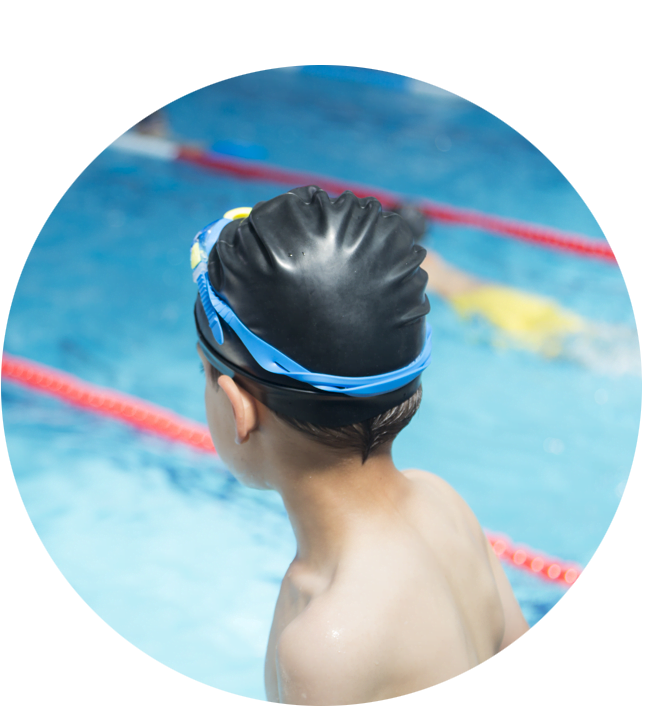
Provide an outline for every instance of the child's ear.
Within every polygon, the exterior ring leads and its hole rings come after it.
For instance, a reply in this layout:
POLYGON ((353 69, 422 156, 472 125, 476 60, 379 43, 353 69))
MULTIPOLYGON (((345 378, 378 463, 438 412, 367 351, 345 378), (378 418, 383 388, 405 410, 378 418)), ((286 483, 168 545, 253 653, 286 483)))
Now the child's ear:
POLYGON ((222 374, 216 381, 229 400, 232 407, 232 411, 234 416, 236 429, 236 443, 241 444, 247 441, 251 432, 257 428, 259 416, 256 401, 248 392, 238 386, 231 377, 222 374))

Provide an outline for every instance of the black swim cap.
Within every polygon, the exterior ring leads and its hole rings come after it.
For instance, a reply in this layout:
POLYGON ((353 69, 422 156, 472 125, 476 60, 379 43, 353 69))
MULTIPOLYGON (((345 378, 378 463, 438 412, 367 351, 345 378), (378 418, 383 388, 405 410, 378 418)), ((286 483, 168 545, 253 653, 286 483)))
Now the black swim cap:
MULTIPOLYGON (((255 206, 247 218, 226 224, 209 256, 208 273, 212 286, 253 333, 311 371, 342 376, 368 376, 390 372, 410 364, 420 354, 425 341, 428 301, 425 292, 427 275, 420 267, 427 251, 414 243, 411 232, 399 215, 383 211, 376 198, 359 199, 349 191, 334 200, 316 186, 298 188, 255 206)), ((217 368, 228 367, 243 387, 279 413, 318 424, 338 426, 370 418, 406 400, 419 387, 419 376, 399 390, 362 399, 324 392, 285 376, 267 372, 254 360, 232 329, 222 320, 224 343, 216 343, 199 297, 194 310, 201 344, 217 368)))

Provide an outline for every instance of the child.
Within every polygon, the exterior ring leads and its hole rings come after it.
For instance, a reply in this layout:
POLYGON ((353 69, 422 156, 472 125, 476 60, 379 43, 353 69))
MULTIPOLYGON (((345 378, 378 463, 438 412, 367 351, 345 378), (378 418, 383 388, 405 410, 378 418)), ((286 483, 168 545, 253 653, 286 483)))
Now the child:
MULTIPOLYGON (((552 299, 518 289, 482 280, 448 263, 437 252, 429 251, 420 267, 428 274, 427 289, 445 300, 464 318, 480 316, 500 330, 504 336, 496 337, 494 341, 501 346, 511 344, 548 357, 574 355, 573 347, 568 346, 568 340, 575 335, 594 334, 595 329, 580 316, 562 307, 552 299)), ((412 205, 404 204, 394 210, 404 219, 414 235, 414 239, 419 242, 427 230, 427 221, 424 215, 412 205)))
POLYGON ((160 109, 149 115, 140 121, 134 126, 133 131, 142 135, 152 136, 158 138, 167 138, 169 135, 168 121, 164 111, 160 109))
POLYGON ((265 669, 266 694, 270 701, 306 705, 353 704, 389 698, 426 688, 454 676, 493 656, 528 629, 508 582, 475 517, 457 493, 437 476, 417 470, 397 471, 391 456, 392 441, 416 413, 421 397, 420 376, 430 359, 431 341, 427 323, 426 275, 420 266, 426 254, 400 216, 384 212, 374 198, 358 199, 348 191, 333 201, 319 187, 301 187, 249 209, 232 211, 197 235, 190 255, 199 292, 195 310, 199 354, 207 371, 205 397, 208 424, 219 456, 242 483, 256 488, 273 489, 281 494, 297 540, 297 553, 282 582, 268 644, 265 669))

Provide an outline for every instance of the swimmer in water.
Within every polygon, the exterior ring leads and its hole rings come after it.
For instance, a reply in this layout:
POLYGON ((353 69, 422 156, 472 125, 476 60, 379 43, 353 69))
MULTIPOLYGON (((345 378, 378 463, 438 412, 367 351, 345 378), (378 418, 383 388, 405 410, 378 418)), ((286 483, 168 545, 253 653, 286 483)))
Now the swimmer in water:
MULTIPOLYGON (((507 342, 552 358, 562 352, 565 337, 585 331, 585 319, 564 309, 553 300, 513 288, 484 281, 448 263, 437 253, 430 250, 421 266, 428 274, 428 290, 446 300, 462 318, 481 316, 503 333, 507 339, 498 338, 499 343, 507 342)), ((428 228, 425 216, 412 205, 404 204, 394 210, 407 222, 417 242, 421 240, 428 228)))
POLYGON ((282 581, 268 643, 265 667, 265 686, 269 701, 303 705, 342 705, 381 700, 424 689, 458 675, 493 656, 521 636, 528 627, 499 562, 468 504, 441 478, 419 469, 397 470, 391 455, 392 442, 417 411, 421 398, 420 375, 431 359, 431 332, 427 320, 426 274, 420 267, 426 254, 400 215, 384 212, 376 198, 359 199, 348 191, 332 200, 322 189, 313 186, 298 188, 249 209, 233 210, 196 235, 190 256, 199 292, 194 309, 199 352, 205 371, 205 405, 210 432, 221 459, 242 483, 254 488, 275 490, 281 495, 296 537, 297 552, 282 581))
POLYGON ((143 135, 161 138, 168 138, 170 133, 167 118, 163 109, 159 109, 146 117, 137 123, 132 130, 136 133, 143 135))
MULTIPOLYGON (((427 288, 450 304, 459 315, 466 319, 481 317, 495 327, 499 335, 494 338, 494 343, 500 346, 515 346, 549 358, 561 357, 606 374, 640 374, 640 358, 636 332, 625 325, 592 322, 564 308, 555 300, 514 288, 482 280, 448 263, 437 253, 429 250, 421 266, 429 276, 427 288)), ((404 204, 393 210, 405 220, 414 235, 416 242, 420 242, 428 229, 428 223, 424 215, 412 204, 404 204)))
MULTIPOLYGON (((160 139, 164 141, 174 141, 179 137, 174 135, 167 113, 164 109, 159 109, 146 117, 133 126, 130 132, 146 139, 160 139)), ((208 149, 207 145, 202 141, 198 140, 182 140, 182 146, 198 150, 203 150, 208 149)), ((151 144, 155 145, 155 141, 151 144)))

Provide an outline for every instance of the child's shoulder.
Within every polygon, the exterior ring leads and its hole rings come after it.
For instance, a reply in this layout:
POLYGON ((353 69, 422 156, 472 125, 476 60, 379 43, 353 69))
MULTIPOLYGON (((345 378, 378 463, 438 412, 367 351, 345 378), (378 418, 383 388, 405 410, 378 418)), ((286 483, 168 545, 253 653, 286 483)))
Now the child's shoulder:
POLYGON ((416 468, 412 468, 400 471, 409 481, 414 482, 435 490, 449 494, 458 495, 458 493, 448 482, 438 475, 428 471, 416 468))
POLYGON ((435 504, 442 506, 443 510, 450 515, 459 516, 474 530, 481 532, 480 524, 466 501, 446 480, 436 474, 418 469, 408 469, 401 472, 414 487, 417 497, 422 505, 435 504))
POLYGON ((413 468, 413 469, 402 470, 402 474, 411 482, 415 484, 416 488, 423 494, 434 494, 439 501, 452 504, 465 511, 471 511, 468 504, 449 482, 436 474, 422 470, 413 468))
POLYGON ((454 490, 447 482, 437 475, 428 471, 423 470, 416 468, 409 468, 411 469, 402 470, 402 474, 409 480, 413 482, 419 482, 430 487, 441 489, 445 489, 454 490))
POLYGON ((335 598, 319 596, 283 630, 276 647, 276 662, 279 675, 281 702, 304 705, 333 705, 365 702, 367 686, 376 684, 380 669, 380 651, 383 643, 379 639, 371 641, 367 628, 375 625, 375 617, 367 618, 348 603, 338 603, 335 598))
MULTIPOLYGON (((406 521, 383 530, 373 529, 369 541, 359 543, 361 551, 354 555, 351 563, 339 568, 329 587, 314 598, 284 629, 278 642, 276 656, 283 702, 326 705, 357 703, 380 699, 428 686, 443 678, 444 665, 431 662, 440 641, 446 654, 456 657, 455 636, 463 636, 456 621, 448 628, 448 616, 453 617, 454 597, 447 592, 447 577, 453 573, 444 561, 445 546, 455 547, 474 537, 473 531, 480 528, 460 495, 440 477, 421 470, 407 470, 404 475, 412 485, 406 506, 398 511, 397 518, 406 521), (447 541, 446 527, 451 529, 451 539, 447 541)), ((476 549, 466 548, 471 569, 486 558, 478 541, 476 549)))

